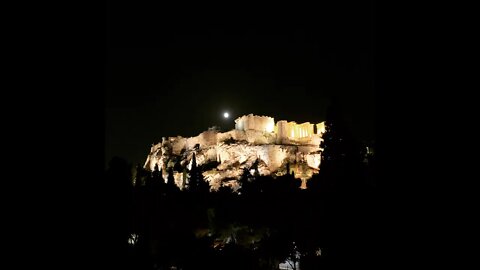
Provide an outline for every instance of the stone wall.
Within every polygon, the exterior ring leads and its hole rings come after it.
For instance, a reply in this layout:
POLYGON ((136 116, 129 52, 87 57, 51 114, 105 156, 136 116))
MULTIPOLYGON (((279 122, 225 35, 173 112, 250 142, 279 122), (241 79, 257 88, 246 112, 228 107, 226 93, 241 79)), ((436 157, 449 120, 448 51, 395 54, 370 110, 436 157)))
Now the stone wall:
POLYGON ((319 135, 325 132, 325 121, 322 122, 317 124, 316 125, 317 129, 317 133, 315 133, 319 135))
MULTIPOLYGON (((304 188, 306 182, 313 174, 318 172, 321 160, 321 150, 320 145, 322 134, 325 130, 325 122, 314 124, 307 122, 300 124, 283 120, 278 121, 275 126, 273 117, 257 116, 251 114, 235 119, 235 129, 222 133, 216 130, 208 130, 194 137, 186 138, 179 136, 175 137, 163 138, 161 143, 153 145, 143 168, 153 171, 157 163, 167 178, 167 166, 173 166, 172 155, 181 157, 181 165, 191 169, 191 158, 195 152, 197 164, 200 165, 214 161, 220 162, 217 167, 204 172, 204 175, 214 190, 224 184, 223 179, 230 179, 229 185, 235 188, 238 183, 231 179, 238 179, 243 172, 243 168, 250 168, 257 159, 261 162, 258 169, 261 175, 280 175, 284 173, 286 164, 291 164, 291 170, 295 172, 295 177, 302 179, 304 188), (195 146, 199 146, 198 150, 195 146), (185 150, 184 154, 180 155, 185 150)), ((180 172, 174 172, 175 183, 179 186, 183 185, 184 175, 180 172)))
POLYGON ((235 122, 235 129, 240 130, 246 131, 247 130, 254 130, 264 132, 270 132, 268 133, 274 132, 275 125, 274 118, 266 116, 258 116, 251 114, 247 115, 245 115, 236 119, 235 122))
POLYGON ((299 144, 316 145, 320 143, 321 139, 319 131, 324 133, 325 129, 324 126, 324 122, 316 124, 317 128, 317 133, 314 132, 314 124, 307 122, 298 125, 295 121, 290 122, 284 121, 286 120, 282 120, 277 122, 275 129, 277 134, 276 143, 279 144, 292 144, 290 143, 299 144))
POLYGON ((321 154, 319 153, 315 153, 317 154, 307 154, 306 157, 306 161, 309 167, 310 166, 312 168, 319 169, 321 162, 321 154))
POLYGON ((172 153, 176 155, 179 155, 181 152, 183 148, 185 148, 187 141, 187 139, 180 136, 172 138, 169 138, 172 146, 172 153))

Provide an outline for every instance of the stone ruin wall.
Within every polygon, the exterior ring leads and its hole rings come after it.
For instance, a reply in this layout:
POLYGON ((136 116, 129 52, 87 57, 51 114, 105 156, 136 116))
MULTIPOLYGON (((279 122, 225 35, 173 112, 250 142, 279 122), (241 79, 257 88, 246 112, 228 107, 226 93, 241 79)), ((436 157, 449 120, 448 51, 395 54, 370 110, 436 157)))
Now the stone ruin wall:
POLYGON ((262 132, 267 132, 269 133, 274 132, 275 122, 274 123, 274 118, 266 116, 258 116, 251 114, 247 115, 245 115, 236 119, 235 122, 235 129, 245 131, 250 130, 254 130, 262 132))
MULTIPOLYGON (((236 141, 245 141, 250 144, 259 145, 279 144, 312 145, 319 146, 322 140, 321 135, 325 130, 325 122, 316 124, 317 132, 314 134, 314 124, 307 123, 298 124, 294 121, 290 122, 283 120, 279 121, 274 126, 274 118, 265 116, 256 116, 252 114, 240 117, 235 120, 235 129, 227 132, 222 133, 213 130, 205 131, 194 137, 184 138, 180 136, 175 137, 163 138, 162 142, 151 147, 151 150, 144 167, 153 170, 155 162, 163 165, 158 160, 158 152, 162 152, 163 155, 171 155, 169 154, 179 155, 183 149, 192 150, 197 145, 201 148, 211 147, 230 139, 236 141), (268 133, 267 130, 273 130, 268 133)), ((318 163, 311 161, 309 165, 318 163)))
MULTIPOLYGON (((314 124, 308 122, 299 124, 282 120, 275 123, 273 117, 250 115, 240 117, 235 120, 235 129, 223 133, 213 130, 205 131, 194 137, 184 138, 180 136, 167 138, 162 138, 162 142, 152 146, 144 167, 153 171, 156 163, 163 169, 165 180, 167 172, 166 168, 173 164, 164 164, 162 160, 167 160, 172 154, 177 156, 186 150, 191 152, 197 145, 201 151, 196 151, 197 164, 201 165, 206 162, 213 161, 220 162, 219 168, 226 167, 232 161, 250 165, 257 158, 263 161, 267 167, 260 170, 261 174, 273 173, 287 162, 294 163, 302 163, 315 171, 319 169, 321 158, 321 150, 320 145, 322 133, 325 132, 325 122, 314 124), (314 125, 316 125, 316 132, 314 132, 314 125)), ((295 172, 296 177, 302 179, 304 186, 306 179, 311 178, 312 170, 306 170, 302 167, 292 166, 291 170, 295 172)), ((180 188, 183 184, 184 175, 180 172, 174 172, 175 181, 180 188)), ((230 176, 238 176, 241 170, 230 172, 230 176)), ((188 165, 181 162, 188 167, 192 165, 190 160, 188 165)), ((187 160, 191 159, 192 153, 190 153, 187 160)), ((212 178, 219 178, 218 174, 212 178)))
POLYGON ((324 131, 324 122, 316 124, 317 128, 317 133, 314 132, 314 124, 307 122, 298 125, 295 121, 290 122, 284 121, 286 120, 282 120, 277 122, 275 129, 277 134, 276 144, 290 144, 292 143, 304 145, 319 145, 321 141, 321 135, 324 131), (323 129, 319 129, 319 127, 323 127, 323 129))

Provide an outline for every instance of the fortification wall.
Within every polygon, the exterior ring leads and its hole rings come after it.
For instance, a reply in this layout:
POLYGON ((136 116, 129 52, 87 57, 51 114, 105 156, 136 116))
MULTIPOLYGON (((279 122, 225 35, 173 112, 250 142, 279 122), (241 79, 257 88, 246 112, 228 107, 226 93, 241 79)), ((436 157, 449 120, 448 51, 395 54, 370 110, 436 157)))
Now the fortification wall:
MULTIPOLYGON (((319 170, 322 150, 319 146, 322 140, 322 135, 325 131, 325 122, 314 124, 307 122, 299 124, 282 120, 275 124, 273 117, 257 116, 251 114, 235 119, 235 129, 221 133, 215 130, 205 131, 194 137, 186 138, 180 136, 167 138, 162 138, 162 142, 152 146, 144 166, 152 172, 157 164, 163 170, 164 178, 167 179, 167 172, 166 167, 173 166, 171 155, 180 155, 183 149, 188 149, 187 156, 182 156, 181 165, 191 169, 192 156, 195 151, 197 164, 201 165, 213 161, 217 161, 221 163, 214 169, 204 172, 204 175, 214 189, 224 185, 223 179, 237 179, 243 174, 243 168, 250 168, 257 159, 261 161, 258 169, 261 175, 269 175, 273 173, 280 175, 287 162, 291 165, 290 169, 295 172, 295 177, 303 180, 301 187, 305 187, 306 180, 319 170), (200 146, 199 150, 194 150, 196 145, 200 146), (169 164, 164 163, 170 160, 169 164)), ((176 185, 182 186, 185 175, 180 172, 175 172, 174 176, 176 185)), ((231 180, 233 186, 237 185, 237 181, 231 180)))
POLYGON ((225 142, 226 141, 232 139, 236 141, 246 141, 247 138, 246 135, 245 131, 233 129, 227 132, 217 134, 217 143, 225 142))
POLYGON ((180 154, 182 149, 185 148, 187 141, 187 139, 180 136, 176 137, 173 137, 169 138, 171 145, 173 154, 178 155, 180 154))
POLYGON ((267 133, 255 130, 247 130, 246 132, 245 130, 246 141, 251 144, 274 144, 276 138, 275 134, 271 133, 267 133))
POLYGON ((325 132, 325 121, 322 122, 317 124, 316 125, 317 129, 317 133, 315 133, 319 135, 325 132))
POLYGON ((275 125, 274 118, 266 116, 258 116, 251 114, 247 115, 245 115, 236 119, 235 122, 235 129, 240 130, 246 131, 247 130, 254 130, 264 132, 274 132, 275 125))
POLYGON ((200 142, 199 142, 201 147, 207 147, 216 145, 217 141, 217 132, 215 131, 209 130, 211 131, 206 131, 201 133, 199 136, 200 138, 199 137, 200 142))
POLYGON ((187 138, 186 144, 186 148, 188 149, 192 149, 194 148, 196 144, 200 144, 200 140, 199 136, 194 136, 196 137, 191 137, 187 138))

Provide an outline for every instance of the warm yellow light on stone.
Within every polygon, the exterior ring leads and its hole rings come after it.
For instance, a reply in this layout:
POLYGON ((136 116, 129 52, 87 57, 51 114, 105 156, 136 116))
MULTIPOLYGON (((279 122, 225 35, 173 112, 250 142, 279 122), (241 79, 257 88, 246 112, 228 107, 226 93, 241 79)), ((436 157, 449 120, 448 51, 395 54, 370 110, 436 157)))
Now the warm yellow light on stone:
POLYGON ((273 132, 274 130, 275 123, 274 118, 266 116, 258 116, 251 114, 247 115, 245 115, 236 119, 235 122, 235 129, 245 131, 249 130, 253 130, 265 132, 273 132))
POLYGON ((273 132, 274 130, 275 125, 273 121, 267 123, 265 128, 266 132, 273 132))
POLYGON ((319 134, 319 135, 325 132, 325 122, 321 122, 321 123, 316 124, 317 128, 317 134, 319 134))
MULTIPOLYGON (((214 161, 221 163, 215 168, 204 172, 203 175, 213 189, 217 189, 224 184, 224 179, 239 179, 243 173, 243 168, 250 168, 257 159, 261 161, 257 171, 262 175, 278 174, 283 165, 287 162, 297 164, 289 169, 295 173, 295 177, 302 180, 302 188, 306 188, 306 181, 319 171, 321 160, 320 145, 322 133, 325 132, 325 122, 314 124, 307 122, 299 124, 282 120, 275 123, 274 118, 266 116, 259 116, 251 114, 235 118, 235 129, 225 132, 214 130, 204 131, 197 136, 185 138, 180 136, 174 137, 162 138, 162 142, 152 146, 144 166, 152 172, 156 164, 166 173, 162 176, 167 179, 166 168, 175 165, 169 161, 171 155, 181 155, 182 151, 195 152, 196 161, 199 166, 214 161), (317 133, 313 131, 315 124, 317 133)), ((185 185, 186 173, 180 172, 174 172, 175 184, 180 187, 185 185)), ((191 154, 181 160, 181 165, 190 170, 192 165, 191 154)), ((238 189, 237 180, 229 180, 229 185, 238 189)), ((230 117, 229 113, 224 111, 222 115, 225 119, 230 117)))

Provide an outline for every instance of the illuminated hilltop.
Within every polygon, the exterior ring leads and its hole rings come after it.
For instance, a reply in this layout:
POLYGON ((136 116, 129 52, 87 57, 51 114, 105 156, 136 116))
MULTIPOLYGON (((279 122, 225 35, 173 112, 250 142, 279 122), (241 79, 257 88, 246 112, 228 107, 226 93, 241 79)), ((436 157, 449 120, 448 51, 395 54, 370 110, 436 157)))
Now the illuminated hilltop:
POLYGON ((266 116, 258 116, 251 114, 239 117, 235 121, 235 129, 223 133, 214 128, 205 131, 194 137, 185 138, 180 136, 167 138, 163 137, 161 142, 152 146, 145 163, 144 168, 153 171, 156 165, 161 168, 165 179, 169 168, 173 168, 175 181, 177 185, 181 188, 188 184, 188 174, 185 169, 190 169, 194 152, 198 166, 204 166, 208 169, 203 172, 204 177, 209 183, 212 189, 217 189, 224 185, 231 186, 235 191, 238 187, 238 180, 245 169, 254 171, 252 167, 257 164, 259 175, 280 176, 286 174, 287 164, 291 171, 295 173, 295 177, 302 180, 302 187, 305 188, 307 180, 311 178, 313 174, 318 173, 321 160, 321 151, 320 144, 325 128, 325 122, 314 124, 308 122, 299 124, 282 120, 275 123, 274 118, 266 116))

